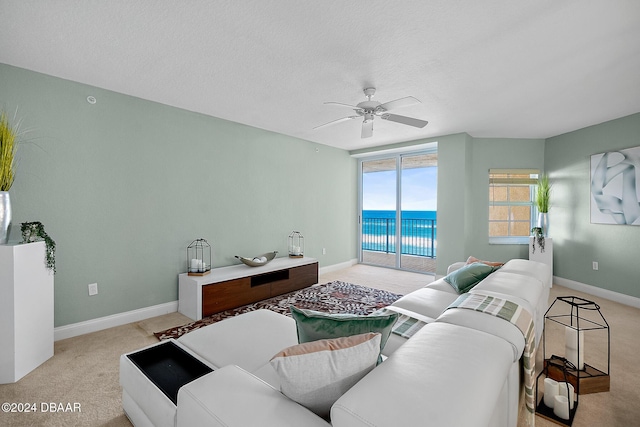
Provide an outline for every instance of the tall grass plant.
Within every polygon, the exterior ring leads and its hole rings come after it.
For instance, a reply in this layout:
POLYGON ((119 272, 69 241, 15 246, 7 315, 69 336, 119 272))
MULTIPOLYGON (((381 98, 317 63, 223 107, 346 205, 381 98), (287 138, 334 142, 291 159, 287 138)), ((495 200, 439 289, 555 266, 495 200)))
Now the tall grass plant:
POLYGON ((548 213, 549 207, 551 186, 549 180, 548 175, 544 174, 539 179, 537 184, 536 195, 536 205, 540 213, 548 213))
POLYGON ((0 115, 0 191, 9 191, 15 179, 15 158, 18 144, 17 133, 18 133, 16 128, 12 127, 5 112, 1 112, 0 115))

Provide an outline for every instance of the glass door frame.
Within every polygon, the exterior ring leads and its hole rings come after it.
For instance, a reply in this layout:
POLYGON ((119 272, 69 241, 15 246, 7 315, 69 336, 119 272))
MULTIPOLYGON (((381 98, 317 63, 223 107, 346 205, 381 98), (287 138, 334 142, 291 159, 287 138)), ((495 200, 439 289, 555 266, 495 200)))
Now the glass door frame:
POLYGON ((385 150, 380 152, 367 155, 353 156, 358 158, 358 183, 357 240, 358 248, 357 255, 358 263, 363 263, 362 234, 363 190, 363 163, 369 161, 389 159, 395 159, 396 192, 395 221, 396 219, 395 240, 395 265, 391 267, 386 266, 384 267, 402 270, 402 229, 401 225, 402 209, 402 158, 425 154, 430 154, 437 153, 437 142, 432 143, 422 144, 419 149, 415 147, 408 147, 413 149, 385 150))

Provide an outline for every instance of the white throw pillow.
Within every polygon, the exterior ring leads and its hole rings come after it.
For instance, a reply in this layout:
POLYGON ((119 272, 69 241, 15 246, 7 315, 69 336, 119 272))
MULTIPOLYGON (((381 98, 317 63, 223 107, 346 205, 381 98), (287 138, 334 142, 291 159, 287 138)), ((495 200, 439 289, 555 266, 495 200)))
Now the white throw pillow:
POLYGON ((380 349, 381 334, 377 333, 366 333, 347 337, 314 341, 301 344, 286 348, 274 356, 270 362, 273 367, 279 375, 282 394, 306 407, 321 417, 328 419, 332 404, 376 366, 380 349))

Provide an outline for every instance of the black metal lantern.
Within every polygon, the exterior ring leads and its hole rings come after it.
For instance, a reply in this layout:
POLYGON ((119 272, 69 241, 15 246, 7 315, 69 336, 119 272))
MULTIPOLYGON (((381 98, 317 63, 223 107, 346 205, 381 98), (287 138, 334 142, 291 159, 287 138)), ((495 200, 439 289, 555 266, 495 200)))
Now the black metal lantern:
POLYGON ((293 231, 289 236, 289 257, 294 258, 302 258, 304 255, 304 238, 301 233, 297 231, 293 231))
POLYGON ((188 275, 193 276, 203 276, 210 273, 212 264, 211 259, 211 247, 205 239, 195 239, 187 248, 187 265, 188 275))

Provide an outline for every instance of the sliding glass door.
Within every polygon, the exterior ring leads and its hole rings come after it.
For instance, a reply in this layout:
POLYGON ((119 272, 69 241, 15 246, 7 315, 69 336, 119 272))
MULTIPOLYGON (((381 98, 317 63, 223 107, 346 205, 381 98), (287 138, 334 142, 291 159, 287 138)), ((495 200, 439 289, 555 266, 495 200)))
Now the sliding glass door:
POLYGON ((360 214, 361 222, 361 262, 369 264, 391 267, 397 267, 396 253, 397 193, 398 189, 397 164, 397 159, 394 157, 371 160, 361 160, 361 210, 360 214))
POLYGON ((406 154, 360 160, 360 262, 375 265, 429 273, 435 273, 437 238, 437 223, 436 219, 437 203, 437 152, 406 154))

